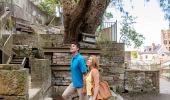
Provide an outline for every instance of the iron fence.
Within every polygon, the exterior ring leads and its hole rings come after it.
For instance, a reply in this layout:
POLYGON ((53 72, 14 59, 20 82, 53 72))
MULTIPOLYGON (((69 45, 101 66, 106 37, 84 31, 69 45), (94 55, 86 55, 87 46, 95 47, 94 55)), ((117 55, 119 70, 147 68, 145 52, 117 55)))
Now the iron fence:
POLYGON ((102 22, 100 26, 99 27, 100 30, 107 29, 105 28, 110 28, 111 30, 111 39, 113 42, 117 42, 117 21, 113 22, 102 22))

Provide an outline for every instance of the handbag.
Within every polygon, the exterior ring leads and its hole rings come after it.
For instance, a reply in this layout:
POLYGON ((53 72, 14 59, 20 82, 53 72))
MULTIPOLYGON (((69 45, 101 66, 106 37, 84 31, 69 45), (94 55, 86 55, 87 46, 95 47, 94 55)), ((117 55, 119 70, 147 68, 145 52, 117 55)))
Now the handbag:
MULTIPOLYGON (((99 85, 99 89, 96 100, 105 100, 109 99, 112 95, 110 88, 107 82, 105 81, 100 81, 99 85)), ((94 91, 91 92, 94 93, 94 91)), ((92 90, 94 90, 93 88, 92 90)))

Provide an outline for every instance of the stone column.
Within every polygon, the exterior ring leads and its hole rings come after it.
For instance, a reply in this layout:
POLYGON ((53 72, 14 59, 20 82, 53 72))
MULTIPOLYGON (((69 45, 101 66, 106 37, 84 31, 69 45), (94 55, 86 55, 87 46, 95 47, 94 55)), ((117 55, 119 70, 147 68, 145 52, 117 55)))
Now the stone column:
POLYGON ((124 74, 125 70, 124 61, 125 52, 124 48, 124 44, 120 43, 107 43, 103 44, 99 44, 99 48, 100 47, 102 52, 101 55, 100 59, 101 67, 103 70, 102 74, 103 80, 106 80, 109 84, 109 85, 115 89, 117 89, 113 91, 119 90, 117 91, 121 92, 124 91, 124 74))
POLYGON ((34 59, 30 59, 31 71, 31 76, 32 88, 36 88, 37 87, 42 88, 42 94, 44 94, 51 85, 51 72, 50 61, 47 59, 40 59, 32 58, 34 59))
POLYGON ((3 98, 5 100, 28 100, 28 79, 29 71, 27 69, 23 68, 23 66, 22 65, 12 64, 0 64, 0 94, 1 98, 3 98))

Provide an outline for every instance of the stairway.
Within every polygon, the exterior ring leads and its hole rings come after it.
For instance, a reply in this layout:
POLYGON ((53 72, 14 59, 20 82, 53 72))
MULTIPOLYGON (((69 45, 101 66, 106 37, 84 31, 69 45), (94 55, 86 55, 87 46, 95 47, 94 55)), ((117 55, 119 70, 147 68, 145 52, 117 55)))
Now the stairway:
POLYGON ((20 64, 24 66, 25 66, 26 61, 26 57, 22 57, 14 56, 10 59, 9 64, 20 64))

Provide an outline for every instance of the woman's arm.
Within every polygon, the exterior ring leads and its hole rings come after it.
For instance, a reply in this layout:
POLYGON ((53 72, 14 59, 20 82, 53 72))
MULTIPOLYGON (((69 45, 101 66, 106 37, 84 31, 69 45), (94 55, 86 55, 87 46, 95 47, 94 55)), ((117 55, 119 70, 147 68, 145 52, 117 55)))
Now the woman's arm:
POLYGON ((93 100, 97 100, 96 99, 99 89, 99 71, 97 69, 93 69, 92 72, 92 76, 94 83, 94 91, 93 100))

